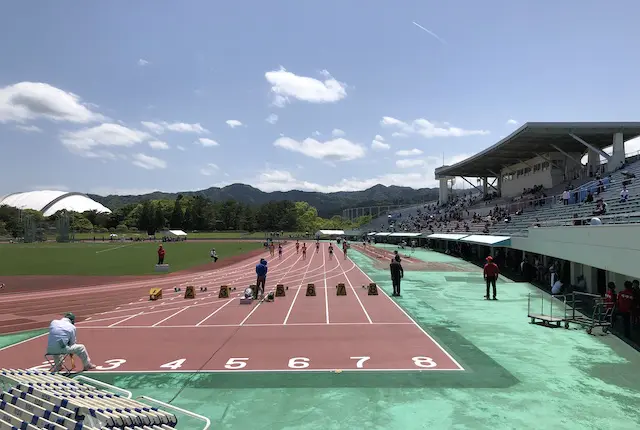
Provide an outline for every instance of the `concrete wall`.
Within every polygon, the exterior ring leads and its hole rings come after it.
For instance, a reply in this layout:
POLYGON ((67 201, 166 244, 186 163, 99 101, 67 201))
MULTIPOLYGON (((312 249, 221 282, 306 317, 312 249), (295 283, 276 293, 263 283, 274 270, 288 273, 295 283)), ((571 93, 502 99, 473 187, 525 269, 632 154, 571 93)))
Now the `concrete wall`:
MULTIPOLYGON (((572 261, 581 265, 602 269, 619 275, 611 281, 617 282, 619 278, 640 278, 640 233, 640 226, 634 225, 602 225, 600 226, 585 226, 534 228, 529 229, 529 237, 512 237, 511 244, 513 248, 572 261)), ((589 268, 589 273, 584 274, 590 278, 594 276, 589 268)))
POLYGON ((510 197, 520 195, 525 188, 531 188, 536 185, 543 185, 544 188, 552 188, 570 179, 574 170, 580 168, 579 160, 583 156, 578 153, 565 155, 558 153, 543 154, 546 159, 542 157, 535 157, 501 170, 502 186, 502 195, 510 197), (560 169, 553 167, 553 164, 559 165, 560 169), (554 164, 548 163, 547 159, 552 160, 554 164))

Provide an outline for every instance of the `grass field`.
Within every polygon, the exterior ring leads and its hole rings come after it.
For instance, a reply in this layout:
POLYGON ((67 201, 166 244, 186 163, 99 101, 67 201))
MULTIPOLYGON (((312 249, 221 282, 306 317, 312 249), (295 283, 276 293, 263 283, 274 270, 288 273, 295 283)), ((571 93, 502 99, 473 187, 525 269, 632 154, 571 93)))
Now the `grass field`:
MULTIPOLYGON (((188 238, 193 239, 265 239, 269 233, 263 232, 258 232, 250 233, 242 231, 216 231, 214 232, 194 232, 188 233, 188 238)), ((109 233, 75 233, 75 240, 92 240, 96 237, 96 240, 109 239, 109 233)), ((138 236, 140 237, 144 235, 139 233, 123 233, 119 235, 125 237, 138 236)), ((297 236, 301 234, 296 232, 284 232, 283 237, 288 238, 290 235, 297 236)), ((55 240, 55 237, 51 237, 50 240, 55 240)))
MULTIPOLYGON (((94 275, 98 276, 143 275, 154 274, 154 267, 157 262, 157 242, 133 242, 95 243, 91 242, 62 244, 50 242, 34 244, 0 244, 0 276, 45 275, 94 275)), ((211 261, 209 252, 214 246, 221 261, 226 257, 245 253, 262 247, 261 242, 221 242, 213 244, 209 242, 188 241, 186 242, 170 242, 163 244, 166 250, 165 263, 170 264, 172 272, 208 263, 211 261)))

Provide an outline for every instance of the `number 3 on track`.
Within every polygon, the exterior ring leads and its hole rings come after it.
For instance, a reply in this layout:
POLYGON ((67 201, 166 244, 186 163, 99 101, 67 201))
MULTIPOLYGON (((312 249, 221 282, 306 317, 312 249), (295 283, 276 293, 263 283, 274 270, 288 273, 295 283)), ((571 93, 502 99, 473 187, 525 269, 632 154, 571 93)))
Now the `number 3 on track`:
POLYGON ((420 356, 416 356, 418 357, 413 357, 412 359, 414 363, 417 367, 428 368, 432 368, 437 367, 437 364, 432 358, 428 357, 420 356))

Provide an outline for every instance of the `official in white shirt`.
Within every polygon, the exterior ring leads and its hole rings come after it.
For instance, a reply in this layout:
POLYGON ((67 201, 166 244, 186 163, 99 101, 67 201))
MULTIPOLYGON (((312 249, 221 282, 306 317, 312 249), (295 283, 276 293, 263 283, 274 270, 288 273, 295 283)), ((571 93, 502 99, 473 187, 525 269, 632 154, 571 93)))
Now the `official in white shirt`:
POLYGON ((61 365, 62 359, 64 354, 72 354, 78 356, 82 362, 84 370, 93 370, 96 366, 92 364, 86 349, 84 345, 76 343, 76 338, 75 315, 72 313, 67 313, 64 317, 58 320, 54 320, 50 323, 48 340, 47 353, 55 356, 55 370, 59 370, 61 365))

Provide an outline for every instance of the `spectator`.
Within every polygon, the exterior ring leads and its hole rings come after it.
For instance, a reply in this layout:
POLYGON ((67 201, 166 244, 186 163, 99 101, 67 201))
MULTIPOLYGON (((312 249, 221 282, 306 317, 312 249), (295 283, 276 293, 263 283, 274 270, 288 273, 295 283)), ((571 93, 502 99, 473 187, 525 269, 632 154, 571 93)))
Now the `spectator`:
POLYGON ((625 185, 623 188, 621 192, 620 193, 620 203, 627 202, 629 195, 628 191, 625 185))

